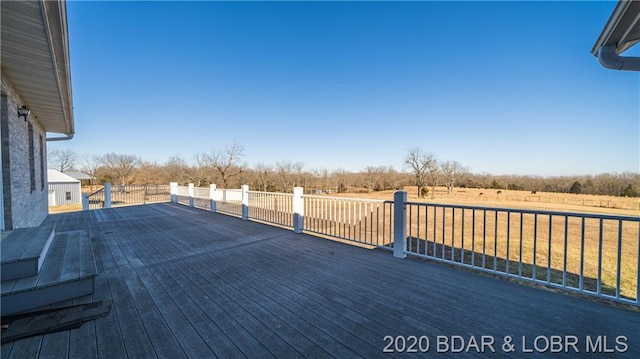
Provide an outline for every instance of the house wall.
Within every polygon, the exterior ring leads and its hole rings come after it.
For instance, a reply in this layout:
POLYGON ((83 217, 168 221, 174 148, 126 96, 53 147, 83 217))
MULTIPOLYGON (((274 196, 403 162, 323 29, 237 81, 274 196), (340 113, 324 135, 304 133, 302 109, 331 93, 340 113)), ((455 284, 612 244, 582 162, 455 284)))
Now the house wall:
POLYGON ((80 204, 82 199, 81 194, 81 188, 79 182, 72 183, 49 183, 48 186, 49 191, 55 191, 55 205, 61 205, 80 204), (66 193, 69 192, 72 199, 67 200, 66 193))
POLYGON ((37 119, 37 114, 32 111, 26 120, 22 117, 18 117, 17 108, 23 105, 30 106, 20 96, 4 73, 1 74, 1 106, 0 110, 1 126, 0 136, 2 151, 2 174, 3 222, 5 230, 37 226, 41 224, 48 214, 48 195, 46 165, 46 132, 37 119))

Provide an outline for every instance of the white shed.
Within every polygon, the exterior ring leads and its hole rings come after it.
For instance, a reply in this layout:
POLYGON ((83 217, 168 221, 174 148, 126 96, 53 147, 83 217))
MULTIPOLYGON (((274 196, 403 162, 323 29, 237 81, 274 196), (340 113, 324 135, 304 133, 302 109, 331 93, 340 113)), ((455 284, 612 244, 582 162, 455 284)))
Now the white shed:
POLYGON ((82 199, 81 190, 81 185, 80 181, 57 170, 49 169, 48 171, 48 175, 49 203, 50 206, 61 205, 80 204, 82 199), (53 203, 50 199, 54 199, 53 203))

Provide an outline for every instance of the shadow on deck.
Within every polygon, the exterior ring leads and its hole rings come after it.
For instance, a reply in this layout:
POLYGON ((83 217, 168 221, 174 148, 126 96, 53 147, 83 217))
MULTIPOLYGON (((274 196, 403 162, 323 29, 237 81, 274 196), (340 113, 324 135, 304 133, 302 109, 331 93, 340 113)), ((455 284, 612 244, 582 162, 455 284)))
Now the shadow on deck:
POLYGON ((640 313, 419 260, 394 258, 389 252, 359 248, 270 226, 173 204, 164 203, 150 205, 50 215, 45 224, 54 225, 62 231, 89 230, 97 265, 96 291, 93 295, 58 305, 78 304, 107 299, 114 301, 110 316, 87 323, 78 329, 24 339, 2 345, 2 358, 45 357, 248 357, 252 358, 327 357, 366 357, 399 356, 396 349, 403 349, 402 341, 384 337, 413 336, 423 339, 413 347, 421 357, 550 357, 554 358, 601 357, 604 352, 612 351, 615 358, 640 358, 640 313), (551 346, 552 336, 577 344, 567 346, 551 346), (513 338, 514 352, 505 351, 504 340, 508 336, 513 338), (468 347, 471 337, 478 340, 478 347, 459 348, 463 339, 468 347), (438 342, 438 336, 449 336, 448 348, 438 342), (494 343, 482 348, 481 336, 494 343), (428 340, 430 350, 422 354, 428 340), (384 348, 397 352, 385 355, 384 348))

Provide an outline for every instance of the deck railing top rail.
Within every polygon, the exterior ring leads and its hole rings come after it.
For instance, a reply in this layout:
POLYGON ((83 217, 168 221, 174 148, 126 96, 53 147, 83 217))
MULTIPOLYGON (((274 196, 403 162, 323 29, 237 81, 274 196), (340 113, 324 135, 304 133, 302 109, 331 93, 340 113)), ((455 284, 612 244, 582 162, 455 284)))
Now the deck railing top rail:
POLYGON ((316 195, 304 195, 301 197, 306 198, 317 199, 334 200, 338 200, 351 201, 358 202, 379 203, 391 202, 393 201, 388 201, 376 199, 367 199, 363 198, 347 197, 330 196, 316 195))
POLYGON ((615 215, 592 213, 581 213, 566 211, 553 211, 545 210, 523 209, 506 208, 502 207, 480 206, 449 204, 426 202, 421 202, 409 201, 404 203, 408 205, 425 206, 431 206, 444 208, 467 209, 472 210, 491 211, 508 212, 517 213, 546 215, 557 216, 580 217, 585 218, 608 219, 615 220, 636 221, 640 222, 640 216, 633 216, 615 215))

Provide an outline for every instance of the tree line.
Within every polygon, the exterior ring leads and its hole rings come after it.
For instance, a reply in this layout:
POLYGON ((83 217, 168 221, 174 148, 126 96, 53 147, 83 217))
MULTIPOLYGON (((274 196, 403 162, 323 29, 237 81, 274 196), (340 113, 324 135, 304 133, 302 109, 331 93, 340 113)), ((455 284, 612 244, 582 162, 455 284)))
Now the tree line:
POLYGON ((388 165, 368 166, 357 172, 341 169, 330 171, 326 169, 306 169, 303 163, 284 160, 269 164, 246 165, 243 145, 233 143, 207 153, 196 153, 190 162, 184 156, 174 155, 161 164, 144 160, 137 155, 110 153, 99 155, 80 155, 69 149, 48 151, 49 167, 63 172, 80 171, 94 178, 95 185, 110 182, 121 185, 134 184, 167 184, 175 181, 182 185, 193 183, 197 188, 215 184, 220 188, 238 188, 243 184, 248 184, 250 188, 262 191, 291 192, 294 186, 303 186, 307 192, 328 193, 357 193, 400 189, 405 186, 417 186, 417 195, 423 197, 435 194, 435 187, 443 186, 450 192, 457 188, 477 188, 501 190, 518 190, 636 197, 640 196, 640 173, 627 172, 572 176, 494 175, 487 173, 473 173, 465 166, 456 161, 439 159, 436 155, 424 151, 418 147, 409 148, 403 162, 404 168, 399 171, 388 165))

